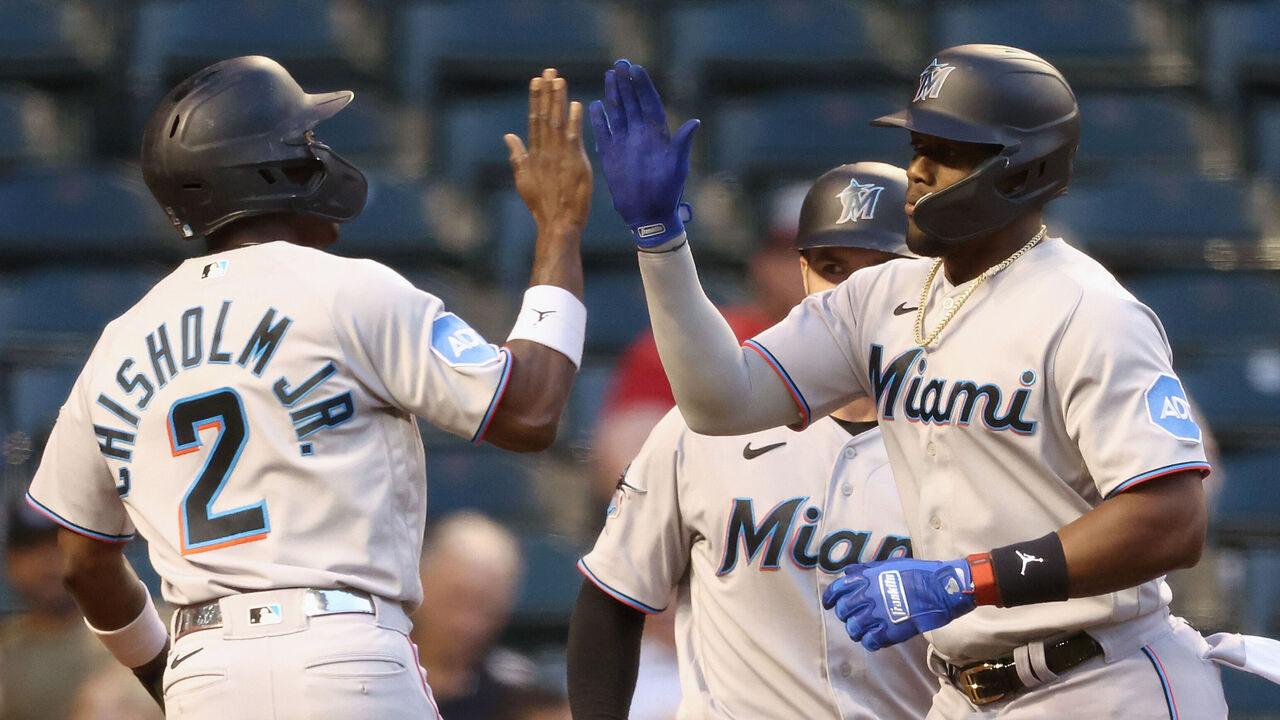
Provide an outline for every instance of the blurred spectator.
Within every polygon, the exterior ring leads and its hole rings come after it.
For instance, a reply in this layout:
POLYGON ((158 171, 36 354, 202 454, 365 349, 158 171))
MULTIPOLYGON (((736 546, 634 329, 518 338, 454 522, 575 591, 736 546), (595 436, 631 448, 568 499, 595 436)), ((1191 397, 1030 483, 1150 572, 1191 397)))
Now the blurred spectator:
MULTIPOLYGON (((5 572, 8 583, 23 603, 26 611, 5 619, 0 625, 0 650, 4 656, 0 681, 5 690, 4 720, 59 720, 68 716, 77 687, 94 669, 117 664, 86 626, 74 602, 62 586, 56 525, 20 501, 8 511, 5 572)), ((137 681, 127 676, 128 684, 138 686, 137 681)))
MULTIPOLYGON (((602 509, 614 490, 619 472, 628 465, 655 424, 675 403, 651 332, 646 331, 629 345, 617 359, 615 375, 606 399, 600 410, 591 447, 592 499, 602 509)), ((804 296, 801 280, 795 271, 797 251, 792 248, 800 210, 808 183, 799 183, 775 190, 766 200, 767 215, 770 219, 759 248, 748 260, 747 272, 753 299, 749 304, 723 308, 723 314, 740 341, 750 338, 782 319, 804 296)))
POLYGON ((164 720, 164 714, 128 669, 117 663, 109 663, 89 674, 74 695, 71 711, 66 720, 164 720))
POLYGON ((473 511, 462 511, 446 516, 428 527, 420 568, 424 594, 423 604, 413 616, 412 640, 416 643, 441 715, 450 720, 507 720, 519 706, 517 692, 531 687, 535 679, 535 668, 531 661, 511 651, 493 647, 508 622, 518 596, 523 571, 519 544, 512 533, 488 517, 473 511))

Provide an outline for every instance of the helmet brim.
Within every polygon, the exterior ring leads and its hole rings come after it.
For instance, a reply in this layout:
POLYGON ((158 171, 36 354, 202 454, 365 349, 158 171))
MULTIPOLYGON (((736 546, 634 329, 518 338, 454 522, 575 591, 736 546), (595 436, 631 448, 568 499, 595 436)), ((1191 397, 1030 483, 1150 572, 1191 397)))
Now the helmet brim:
POLYGON ((998 129, 975 125, 945 114, 917 108, 908 108, 870 121, 871 126, 901 128, 922 134, 967 143, 1009 146, 1009 140, 998 129))

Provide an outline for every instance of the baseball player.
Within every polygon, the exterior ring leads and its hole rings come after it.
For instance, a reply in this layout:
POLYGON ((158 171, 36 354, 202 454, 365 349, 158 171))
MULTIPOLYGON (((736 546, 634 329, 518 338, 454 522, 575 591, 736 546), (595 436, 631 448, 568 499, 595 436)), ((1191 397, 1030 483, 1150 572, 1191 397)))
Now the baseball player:
MULTIPOLYGON (((917 637, 874 657, 846 639, 841 622, 821 608, 821 593, 844 568, 861 561, 911 556, 910 545, 872 402, 864 397, 794 434, 782 427, 742 436, 717 437, 694 434, 674 408, 658 424, 620 481, 595 547, 578 565, 586 576, 571 620, 568 652, 570 701, 576 718, 625 718, 635 684, 644 614, 658 612, 676 590, 676 639, 682 691, 678 718, 736 717, 902 719, 923 717, 939 684, 925 666, 925 642, 917 637)), ((806 292, 816 293, 833 288, 856 269, 911 255, 904 242, 906 172, 889 164, 866 162, 837 167, 818 178, 805 197, 796 243, 806 292)))
POLYGON ((874 401, 916 556, 852 564, 824 595, 852 637, 873 651, 927 632, 931 667, 943 681, 929 718, 1223 718, 1226 709, 1217 668, 1204 658, 1205 639, 1169 611, 1165 572, 1197 562, 1204 540, 1207 515, 1200 481, 1209 469, 1161 324, 1097 263, 1046 231, 1041 207, 1067 188, 1081 124, 1074 94, 1059 71, 1032 53, 1000 45, 964 45, 941 51, 925 69, 907 110, 875 122, 910 129, 914 154, 908 167, 907 245, 925 259, 887 263, 855 273, 834 291, 805 300, 786 320, 739 347, 702 294, 677 209, 695 120, 669 140, 661 104, 644 69, 619 61, 606 82, 606 100, 592 104, 591 118, 615 206, 635 231, 655 337, 681 413, 694 431, 727 435, 783 424, 801 427, 860 397, 874 401))
POLYGON ((180 83, 161 101, 144 128, 142 164, 145 181, 184 238, 203 237, 209 254, 186 261, 104 331, 61 412, 28 495, 29 504, 61 524, 65 581, 91 627, 120 662, 132 669, 174 718, 418 718, 438 716, 412 643, 408 615, 422 599, 418 568, 426 508, 425 457, 414 415, 461 436, 529 452, 550 444, 580 358, 584 324, 578 239, 589 205, 591 171, 580 141, 581 106, 567 103, 565 82, 551 69, 531 82, 529 148, 515 135, 506 136, 518 189, 538 223, 531 288, 505 347, 494 347, 437 299, 377 262, 341 258, 321 251, 364 206, 367 187, 362 173, 317 139, 314 128, 353 100, 351 91, 309 94, 275 61, 255 55, 215 63, 180 83), (136 532, 143 535, 174 612, 169 633, 121 552, 136 532))

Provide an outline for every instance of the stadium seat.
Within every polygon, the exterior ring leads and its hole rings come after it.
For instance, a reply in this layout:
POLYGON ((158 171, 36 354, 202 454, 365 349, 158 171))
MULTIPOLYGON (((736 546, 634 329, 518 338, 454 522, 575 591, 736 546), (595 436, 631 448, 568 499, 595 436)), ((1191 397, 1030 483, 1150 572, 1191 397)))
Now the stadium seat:
POLYGON ((567 405, 564 412, 564 418, 560 432, 560 441, 572 449, 588 448, 593 437, 599 412, 607 398, 608 390, 613 378, 615 369, 612 360, 606 356, 584 357, 582 366, 576 375, 567 405))
POLYGON ((365 207, 356 219, 341 226, 341 240, 332 247, 335 253, 353 257, 372 257, 380 259, 415 259, 421 261, 441 252, 435 240, 435 228, 429 212, 428 185, 423 181, 389 172, 368 169, 369 191, 365 207))
POLYGON ((99 166, 95 167, 36 168, 0 178, 0 257, 31 256, 51 258, 60 257, 79 262, 90 262, 107 258, 136 261, 176 258, 194 251, 194 246, 184 244, 144 185, 140 171, 130 166, 99 166))
POLYGON ((1268 86, 1273 89, 1280 85, 1280 38, 1275 31, 1280 25, 1280 0, 1234 0, 1229 2, 1212 2, 1203 4, 1205 16, 1201 26, 1203 35, 1205 88, 1219 101, 1234 101, 1240 99, 1241 91, 1248 86, 1268 86))
POLYGON ((518 535, 525 562, 525 578, 514 614, 520 623, 528 625, 563 625, 567 623, 584 576, 577 570, 577 561, 589 548, 564 537, 541 532, 527 532, 518 535))
POLYGON ((1280 686, 1256 675, 1227 669, 1222 669, 1222 680, 1231 720, 1280 720, 1280 686))
POLYGON ((618 352, 638 334, 649 327, 648 313, 639 272, 634 267, 620 270, 607 270, 589 273, 584 280, 584 300, 588 313, 586 336, 586 352, 593 354, 609 354, 618 352))
POLYGON ((1226 354, 1205 359, 1198 363, 1177 367, 1189 397, 1199 406, 1201 416, 1207 423, 1224 449, 1263 446, 1280 442, 1280 350, 1274 347, 1226 354))
POLYGON ((925 24, 917 20, 924 12, 919 3, 899 3, 895 13, 869 8, 870 4, 825 0, 745 0, 678 3, 667 13, 666 31, 671 93, 687 102, 766 87, 787 87, 804 84, 864 89, 868 82, 893 83, 896 88, 906 79, 903 68, 912 68, 920 60, 925 24))
POLYGON ((1262 318, 1280 318, 1280 280, 1266 272, 1250 272, 1184 271, 1176 272, 1139 274, 1126 277, 1123 284, 1140 300, 1154 310, 1163 323, 1177 359, 1190 361, 1227 352, 1280 347, 1280 327, 1262 318))
POLYGON ((1280 183, 1280 101, 1273 100, 1259 103, 1252 113, 1252 150, 1245 155, 1254 162, 1255 168, 1276 183, 1280 183))
POLYGON ((10 172, 25 164, 47 163, 77 148, 74 137, 65 132, 54 96, 24 85, 9 84, 0 86, 0 169, 10 172))
POLYGON ((705 131, 709 149, 709 170, 732 173, 753 190, 778 180, 780 175, 809 180, 838 163, 877 160, 902 165, 909 161, 911 153, 907 133, 869 126, 869 120, 900 109, 905 100, 903 94, 876 92, 863 93, 786 91, 778 94, 724 101, 713 113, 705 131))
MULTIPOLYGON (((491 187, 511 184, 511 173, 506 146, 501 137, 510 131, 528 140, 528 101, 525 95, 518 93, 508 93, 500 96, 468 99, 450 104, 441 109, 433 152, 437 172, 464 186, 480 186, 491 187)), ((590 122, 584 115, 584 127, 590 122)))
POLYGON ((434 104, 458 90, 527 87, 528 80, 547 66, 554 66, 570 81, 571 87, 583 88, 588 77, 597 81, 611 60, 608 4, 574 0, 419 0, 404 7, 398 23, 398 75, 403 98, 416 105, 434 104))
POLYGON ((1076 178, 1103 177, 1113 173, 1121 174, 1154 170, 1178 173, 1192 173, 1200 171, 1208 159, 1209 137, 1208 115, 1191 97, 1178 94, 1130 91, 1082 91, 1077 93, 1082 121, 1082 135, 1074 169, 1076 178))
MULTIPOLYGON (((507 190, 493 194, 491 201, 491 215, 497 223, 497 246, 492 259, 497 265, 497 275, 505 286, 522 288, 528 279, 536 233, 536 224, 516 190, 507 190)), ((594 174, 594 184, 590 210, 582 237, 582 252, 588 265, 597 260, 623 259, 633 260, 635 251, 630 231, 612 206, 611 196, 601 172, 597 169, 594 174)))
MULTIPOLYGON (((1280 601, 1280 495, 1276 491, 1276 472, 1280 465, 1280 452, 1271 448, 1224 454, 1221 460, 1223 483, 1216 501, 1211 507, 1210 521, 1211 537, 1215 545, 1236 551, 1244 564, 1242 581, 1244 585, 1233 598, 1239 630, 1253 634, 1269 634, 1280 617, 1277 606, 1280 601)), ((1248 682, 1227 683, 1229 675, 1238 675, 1224 671, 1223 675, 1233 718, 1240 712, 1268 709, 1280 711, 1280 702, 1267 706, 1256 703, 1267 696, 1280 701, 1280 692, 1274 686, 1270 695, 1258 693, 1264 688, 1248 682), (1235 696, 1239 696, 1240 706, 1236 704, 1235 696)))
POLYGON ((67 2, 50 2, 46 0, 7 0, 0 4, 0 77, 50 84, 82 83, 107 70, 120 38, 117 33, 118 27, 107 3, 67 2))
POLYGON ((532 477, 528 462, 517 455, 486 446, 472 447, 469 443, 461 442, 429 448, 426 460, 428 481, 428 513, 430 518, 437 518, 454 511, 466 508, 478 510, 502 522, 515 524, 536 514, 532 477))
POLYGON ((1176 7, 1171 4, 1135 3, 1124 0, 1083 0, 1067 3, 1050 0, 981 0, 977 2, 937 4, 934 20, 937 48, 977 42, 1011 45, 1043 56, 1061 70, 1076 89, 1087 85, 1115 87, 1133 84, 1188 85, 1194 80, 1192 59, 1182 39, 1186 33, 1176 7))
POLYGON ((1117 271, 1144 271, 1161 268, 1248 267, 1260 258, 1264 208, 1256 206, 1251 183, 1246 179, 1219 179, 1200 176, 1154 173, 1088 183, 1074 183, 1067 195, 1048 204, 1044 210, 1051 233, 1061 235, 1117 271))
POLYGON ((379 84, 387 46, 382 28, 384 23, 379 10, 351 11, 361 4, 334 2, 330 0, 148 0, 137 9, 137 39, 132 54, 131 72, 138 104, 135 110, 135 126, 141 127, 152 107, 168 89, 187 76, 214 61, 241 55, 266 55, 280 62, 311 93, 379 84))
POLYGON ((50 429, 57 418, 59 410, 66 401, 81 369, 80 365, 65 364, 51 367, 29 366, 18 367, 9 372, 0 371, 0 378, 6 378, 10 417, 14 428, 33 436, 50 429))

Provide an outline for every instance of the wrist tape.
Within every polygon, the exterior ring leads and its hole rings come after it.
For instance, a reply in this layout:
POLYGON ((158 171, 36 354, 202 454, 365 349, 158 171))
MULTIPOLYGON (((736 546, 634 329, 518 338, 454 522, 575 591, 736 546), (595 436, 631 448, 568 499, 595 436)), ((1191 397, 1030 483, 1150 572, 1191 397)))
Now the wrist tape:
POLYGON ((994 549, 985 554, 975 555, 968 558, 975 585, 975 599, 977 603, 1007 607, 1066 600, 1069 596, 1068 572, 1063 548, 1056 532, 1051 532, 1043 537, 994 549))
POLYGON ((86 618, 85 623, 115 658, 126 667, 135 668, 150 662, 162 651, 168 639, 166 627, 160 618, 149 593, 143 585, 145 604, 139 615, 124 627, 114 630, 106 631, 95 628, 86 618))
POLYGON ((551 285, 535 285, 526 290, 520 312, 507 340, 519 339, 528 340, 545 346, 564 354, 576 367, 580 367, 583 352, 586 318, 586 308, 578 298, 563 288, 551 285))

